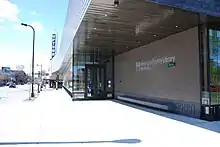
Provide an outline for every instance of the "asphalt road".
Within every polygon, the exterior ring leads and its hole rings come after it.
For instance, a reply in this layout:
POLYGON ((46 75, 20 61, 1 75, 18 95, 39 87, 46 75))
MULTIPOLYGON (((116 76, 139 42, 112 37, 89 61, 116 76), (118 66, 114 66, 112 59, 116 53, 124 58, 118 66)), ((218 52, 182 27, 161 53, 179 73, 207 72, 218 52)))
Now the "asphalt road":
MULTIPOLYGON (((17 85, 16 88, 9 88, 8 86, 2 87, 0 87, 0 105, 3 104, 11 104, 23 102, 25 99, 29 98, 31 90, 31 85, 17 85)), ((35 88, 35 92, 37 92, 36 90, 36 86, 35 88)))

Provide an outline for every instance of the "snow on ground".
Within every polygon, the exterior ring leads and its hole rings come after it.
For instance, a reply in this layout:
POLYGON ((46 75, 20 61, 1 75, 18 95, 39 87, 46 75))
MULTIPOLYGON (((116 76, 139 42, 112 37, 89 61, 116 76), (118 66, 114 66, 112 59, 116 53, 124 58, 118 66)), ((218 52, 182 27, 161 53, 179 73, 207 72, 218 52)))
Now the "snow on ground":
MULTIPOLYGON (((23 102, 23 100, 28 98, 30 97, 31 89, 31 85, 17 85, 16 88, 9 88, 8 86, 0 87, 0 105, 3 104, 10 104, 10 105, 19 103, 23 102)), ((37 96, 37 87, 38 86, 34 85, 34 92, 37 96)))
MULTIPOLYGON (((121 147, 125 146, 146 147, 163 147, 172 147, 176 146, 181 147, 196 145, 205 146, 210 146, 219 144, 220 134, 204 129, 191 125, 148 112, 143 111, 120 104, 110 101, 74 101, 73 103, 67 93, 63 90, 55 90, 47 89, 40 93, 39 97, 34 101, 24 101, 16 103, 1 103, 0 99, 0 114, 1 118, 0 123, 0 142, 33 142, 31 143, 41 142, 41 144, 37 146, 88 146, 121 147)), ((19 146, 36 146, 35 144, 26 145, 22 144, 19 146)), ((20 100, 24 99, 18 96, 20 100)), ((12 97, 13 101, 16 97, 12 97)))

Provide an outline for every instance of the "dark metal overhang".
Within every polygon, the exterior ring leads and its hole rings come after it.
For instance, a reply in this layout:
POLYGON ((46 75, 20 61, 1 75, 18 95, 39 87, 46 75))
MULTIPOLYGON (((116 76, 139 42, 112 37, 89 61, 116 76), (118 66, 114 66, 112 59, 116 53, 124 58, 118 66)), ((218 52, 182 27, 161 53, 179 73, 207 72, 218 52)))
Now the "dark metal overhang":
POLYGON ((207 24, 207 28, 213 29, 220 30, 220 18, 218 17, 208 16, 205 18, 205 22, 207 23, 206 26, 207 24))
POLYGON ((157 4, 143 0, 121 0, 119 5, 117 6, 114 5, 113 0, 101 1, 103 0, 92 0, 92 1, 75 37, 75 40, 77 37, 77 45, 74 52, 76 53, 87 52, 99 52, 107 56, 111 54, 113 49, 116 54, 119 54, 155 41, 171 35, 188 29, 197 26, 199 22, 199 14, 197 13, 186 11, 179 9, 157 4))

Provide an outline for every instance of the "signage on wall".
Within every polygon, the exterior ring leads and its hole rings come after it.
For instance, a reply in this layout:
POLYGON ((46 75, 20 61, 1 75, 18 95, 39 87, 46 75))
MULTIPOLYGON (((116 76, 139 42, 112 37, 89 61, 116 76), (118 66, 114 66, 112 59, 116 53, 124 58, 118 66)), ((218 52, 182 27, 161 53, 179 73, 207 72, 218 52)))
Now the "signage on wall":
POLYGON ((56 55, 57 49, 57 33, 53 33, 52 36, 52 51, 51 58, 52 58, 56 55))
POLYGON ((169 68, 172 68, 176 66, 176 63, 174 62, 169 62, 168 65, 169 68))
POLYGON ((24 65, 17 65, 16 68, 18 70, 23 70, 24 69, 24 65))
POLYGON ((175 61, 176 57, 174 56, 164 56, 166 57, 157 58, 159 59, 152 58, 152 60, 144 61, 140 61, 136 62, 136 71, 142 72, 140 71, 150 70, 157 65, 161 64, 165 64, 168 63, 168 67, 175 67, 176 63, 175 65, 175 61))
POLYGON ((10 67, 2 67, 2 71, 5 72, 10 72, 11 71, 10 67))
POLYGON ((202 91, 202 104, 205 105, 209 105, 210 103, 209 99, 210 95, 208 91, 202 91))

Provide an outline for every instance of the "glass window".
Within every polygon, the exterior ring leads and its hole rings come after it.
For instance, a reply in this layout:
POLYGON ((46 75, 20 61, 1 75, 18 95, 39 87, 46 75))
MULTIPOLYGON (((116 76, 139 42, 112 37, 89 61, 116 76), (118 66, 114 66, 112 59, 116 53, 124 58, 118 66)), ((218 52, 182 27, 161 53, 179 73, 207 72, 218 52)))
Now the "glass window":
POLYGON ((84 78, 85 74, 84 76, 85 60, 85 55, 84 53, 80 53, 74 52, 74 62, 72 70, 73 68, 73 98, 84 98, 85 84, 84 78))
POLYGON ((217 31, 217 38, 220 38, 220 31, 217 31))
POLYGON ((209 29, 209 35, 212 36, 213 36, 212 31, 213 30, 209 29))
POLYGON ((215 30, 211 30, 212 34, 209 33, 209 43, 210 61, 210 84, 211 100, 211 104, 220 104, 220 31, 215 30))
MULTIPOLYGON (((67 66, 65 68, 63 80, 63 84, 71 93, 72 91, 72 56, 70 55, 71 59, 67 64, 67 66)), ((72 53, 72 45, 70 46, 71 48, 70 47, 71 51, 70 53, 71 55, 72 53)))
POLYGON ((96 94, 94 95, 98 96, 106 93, 110 94, 109 97, 110 99, 110 96, 113 96, 113 84, 109 82, 109 85, 106 84, 106 80, 108 80, 113 81, 113 77, 112 70, 113 72, 112 65, 113 67, 112 61, 109 61, 113 58, 110 55, 106 57, 108 58, 103 59, 103 58, 98 50, 93 50, 95 51, 88 50, 88 52, 84 52, 84 53, 76 48, 76 50, 74 50, 73 56, 74 56, 72 69, 73 81, 72 85, 73 89, 73 98, 78 99, 82 99, 89 96, 88 93, 89 92, 88 87, 92 85, 96 94), (89 70, 89 65, 95 65, 93 64, 97 65, 98 66, 91 66, 93 70, 89 70), (92 81, 95 83, 90 83, 87 81, 92 81), (102 70, 99 70, 99 66, 101 68, 102 66, 102 70), (106 61, 107 61, 109 62, 107 64, 106 61), (84 68, 87 67, 87 69, 84 68), (104 71, 107 70, 107 72, 104 71), (96 64, 101 64, 99 65, 96 64))

